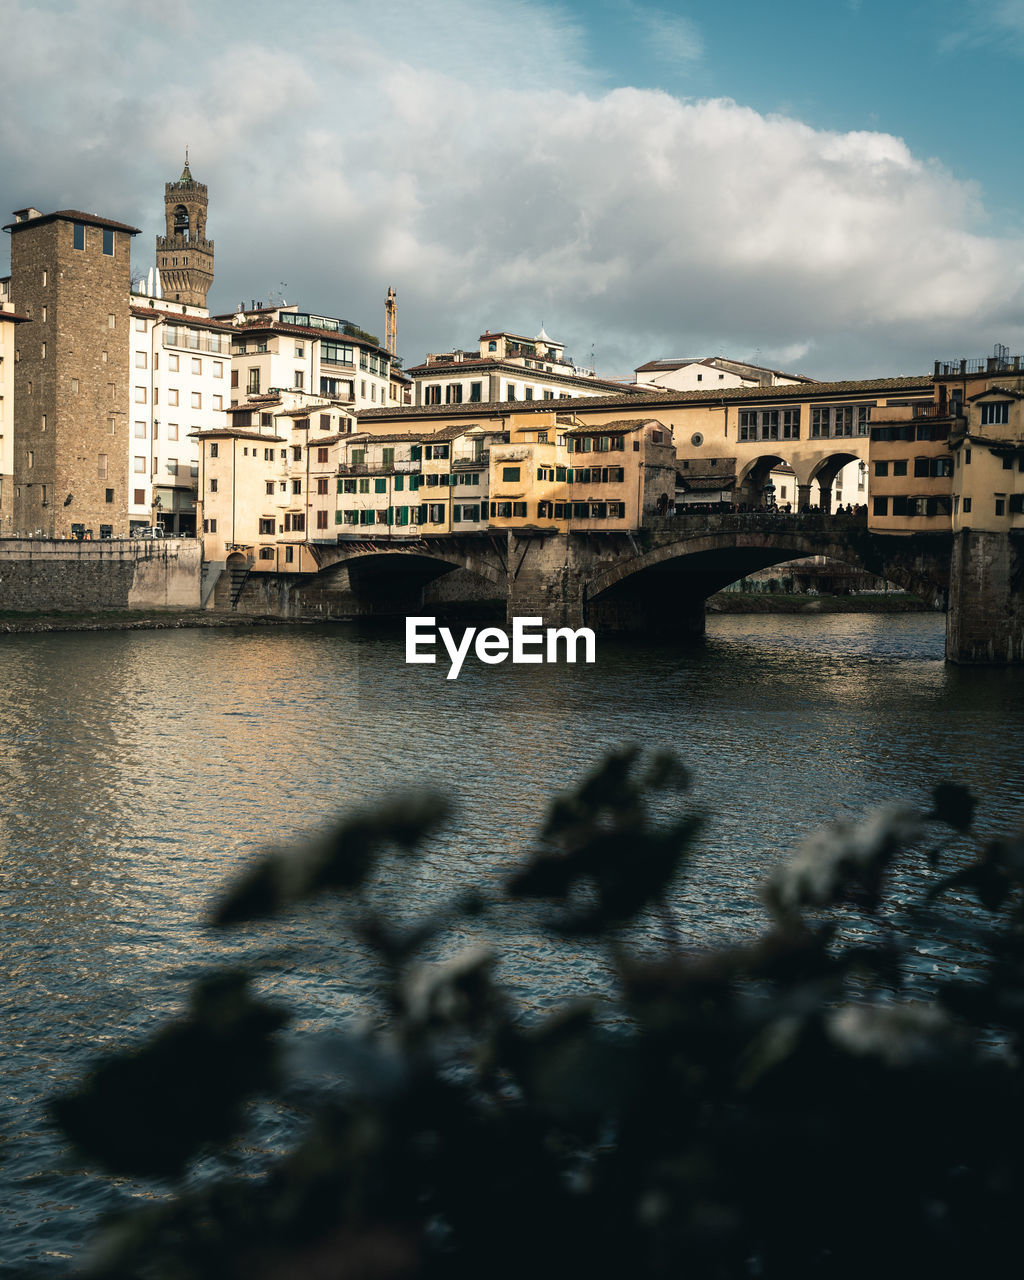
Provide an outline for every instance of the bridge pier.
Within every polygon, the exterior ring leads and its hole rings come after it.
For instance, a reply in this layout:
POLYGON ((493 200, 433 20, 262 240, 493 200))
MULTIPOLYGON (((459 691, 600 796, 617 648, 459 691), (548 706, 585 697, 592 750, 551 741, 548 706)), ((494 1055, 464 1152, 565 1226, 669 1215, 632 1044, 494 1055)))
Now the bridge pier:
POLYGON ((963 529, 954 535, 950 574, 950 591, 946 636, 946 660, 964 664, 1007 664, 1024 662, 1024 539, 1009 533, 963 529))

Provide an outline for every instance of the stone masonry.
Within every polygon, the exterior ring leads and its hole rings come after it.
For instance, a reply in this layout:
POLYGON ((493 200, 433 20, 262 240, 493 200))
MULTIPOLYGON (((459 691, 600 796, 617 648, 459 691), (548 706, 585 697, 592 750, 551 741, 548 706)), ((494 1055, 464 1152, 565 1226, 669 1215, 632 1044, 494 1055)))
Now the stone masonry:
POLYGON ((15 468, 14 533, 70 536, 75 526, 116 537, 128 534, 129 332, 130 240, 136 229, 72 210, 44 216, 27 209, 7 228, 11 233, 12 301, 30 320, 18 329, 15 368, 15 468))

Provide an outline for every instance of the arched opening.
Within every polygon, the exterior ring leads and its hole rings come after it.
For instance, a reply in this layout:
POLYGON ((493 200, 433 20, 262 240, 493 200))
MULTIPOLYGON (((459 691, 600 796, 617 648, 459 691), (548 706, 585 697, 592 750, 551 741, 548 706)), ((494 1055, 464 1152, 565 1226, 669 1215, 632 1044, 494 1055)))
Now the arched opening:
POLYGON ((175 236, 181 237, 187 241, 190 239, 190 218, 187 208, 183 205, 178 205, 174 212, 174 232, 175 236))
POLYGON ((736 502, 739 506, 755 510, 772 506, 776 499, 777 485, 771 475, 777 468, 789 466, 788 462, 777 454, 764 454, 748 462, 737 477, 736 494, 736 502))
POLYGON ((840 452, 829 455, 816 465, 810 475, 811 486, 817 486, 816 501, 822 511, 831 511, 834 505, 859 505, 852 496, 857 487, 859 477, 863 482, 861 501, 866 502, 867 489, 866 468, 859 456, 851 452, 840 452), (844 482, 837 487, 836 482, 841 474, 844 482), (838 488, 838 497, 834 494, 838 488))
POLYGON ((483 565, 455 563, 415 552, 380 551, 344 558, 295 588, 301 614, 338 618, 370 617, 399 618, 426 613, 444 619, 463 616, 504 618, 505 607, 504 581, 496 581, 483 565))

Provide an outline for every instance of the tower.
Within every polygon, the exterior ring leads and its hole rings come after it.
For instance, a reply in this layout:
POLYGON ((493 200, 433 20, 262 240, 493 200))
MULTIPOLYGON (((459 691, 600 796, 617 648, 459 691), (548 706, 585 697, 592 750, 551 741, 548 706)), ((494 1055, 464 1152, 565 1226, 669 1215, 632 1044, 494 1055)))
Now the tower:
POLYGON ((181 302, 192 306, 205 307, 207 295, 213 280, 214 241, 206 239, 206 224, 208 197, 206 184, 196 183, 191 174, 186 150, 185 166, 179 180, 165 184, 165 203, 166 235, 156 237, 157 262, 165 300, 181 302))

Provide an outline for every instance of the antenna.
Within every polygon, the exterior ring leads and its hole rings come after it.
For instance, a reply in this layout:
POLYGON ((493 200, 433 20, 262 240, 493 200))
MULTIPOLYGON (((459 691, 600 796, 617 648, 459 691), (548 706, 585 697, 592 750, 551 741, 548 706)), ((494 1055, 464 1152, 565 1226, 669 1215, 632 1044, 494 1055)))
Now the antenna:
POLYGON ((396 356, 397 342, 397 296, 393 288, 389 285, 385 305, 385 348, 392 356, 396 356))

